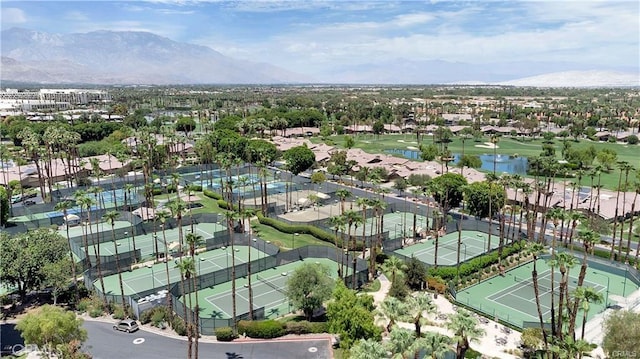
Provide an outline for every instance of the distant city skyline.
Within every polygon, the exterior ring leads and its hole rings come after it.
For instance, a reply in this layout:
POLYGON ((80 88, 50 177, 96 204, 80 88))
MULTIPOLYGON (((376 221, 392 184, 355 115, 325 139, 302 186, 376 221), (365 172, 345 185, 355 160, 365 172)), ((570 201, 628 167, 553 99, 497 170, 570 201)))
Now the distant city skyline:
POLYGON ((618 70, 640 72, 640 6, 638 1, 480 1, 468 2, 446 1, 213 1, 152 0, 144 1, 2 1, 2 30, 18 27, 53 33, 81 33, 102 30, 151 32, 177 41, 207 46, 230 57, 272 64, 288 70, 317 77, 329 76, 336 68, 351 69, 378 64, 393 64, 395 60, 459 62, 473 64, 533 62, 560 63, 574 63, 598 70, 618 70))

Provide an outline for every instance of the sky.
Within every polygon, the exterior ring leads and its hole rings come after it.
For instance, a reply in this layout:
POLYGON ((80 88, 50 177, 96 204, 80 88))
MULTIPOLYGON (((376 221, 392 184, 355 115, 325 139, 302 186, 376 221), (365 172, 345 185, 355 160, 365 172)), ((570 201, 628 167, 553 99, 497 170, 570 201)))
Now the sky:
POLYGON ((479 64, 531 61, 559 63, 568 62, 592 65, 594 69, 608 69, 640 72, 640 2, 632 0, 599 2, 587 0, 523 1, 326 1, 307 0, 217 1, 160 0, 144 1, 4 1, 0 1, 2 30, 17 27, 52 33, 81 33, 99 30, 128 31, 147 31, 178 41, 207 46, 230 57, 268 63, 296 72, 310 74, 325 74, 339 66, 347 67, 375 63, 391 63, 402 60, 423 61, 433 60, 479 64))

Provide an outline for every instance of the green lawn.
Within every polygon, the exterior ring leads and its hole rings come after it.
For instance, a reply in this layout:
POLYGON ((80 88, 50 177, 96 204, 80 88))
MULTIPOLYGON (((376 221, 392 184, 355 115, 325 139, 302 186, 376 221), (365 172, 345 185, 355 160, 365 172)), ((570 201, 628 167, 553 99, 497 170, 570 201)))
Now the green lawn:
POLYGON ((308 245, 314 245, 331 246, 331 244, 320 240, 308 234, 300 234, 296 236, 287 233, 281 232, 272 227, 258 223, 258 220, 253 220, 251 224, 255 235, 266 241, 271 241, 271 243, 283 249, 290 249, 294 248, 293 243, 295 240, 295 248, 302 247, 308 245))
MULTIPOLYGON (((354 148, 359 148, 370 153, 385 153, 385 150, 416 148, 420 146, 414 135, 405 134, 376 135, 358 135, 354 137, 355 141, 354 148)), ((519 140, 509 137, 501 137, 496 150, 496 154, 512 155, 516 154, 523 157, 538 156, 542 151, 542 139, 531 139, 519 140)), ((626 161, 631 164, 637 163, 637 157, 638 145, 616 144, 583 140, 576 142, 569 140, 573 149, 585 149, 592 145, 599 151, 605 148, 616 150, 618 161, 626 161)), ((474 147, 490 141, 489 137, 485 137, 477 142, 472 139, 466 140, 464 148, 466 154, 493 154, 493 150, 485 148, 474 147)), ((602 173, 601 183, 605 188, 612 189, 617 188, 619 174, 619 170, 614 170, 610 173, 602 173)), ((312 142, 319 143, 323 142, 339 148, 344 148, 344 139, 346 135, 336 135, 328 138, 325 142, 319 137, 310 138, 312 142)), ((449 150, 454 153, 462 153, 462 142, 460 138, 454 136, 448 146, 449 150)), ((556 157, 561 160, 562 139, 555 139, 556 157)), ((432 143, 433 139, 431 136, 424 136, 421 142, 426 145, 432 143)), ((583 186, 590 186, 590 179, 587 175, 582 181, 583 186)))

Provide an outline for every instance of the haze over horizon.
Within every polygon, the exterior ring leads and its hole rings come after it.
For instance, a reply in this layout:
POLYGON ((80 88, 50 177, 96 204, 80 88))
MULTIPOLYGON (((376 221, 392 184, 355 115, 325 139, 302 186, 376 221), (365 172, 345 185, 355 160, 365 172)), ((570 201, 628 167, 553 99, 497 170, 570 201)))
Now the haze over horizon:
MULTIPOLYGON (((471 2, 435 1, 214 1, 150 0, 145 1, 4 1, 0 3, 2 11, 2 30, 18 27, 56 34, 83 33, 102 30, 115 31, 145 31, 180 42, 206 46, 230 58, 270 64, 324 82, 332 82, 341 79, 356 81, 397 64, 407 71, 419 71, 426 64, 470 64, 474 70, 498 65, 505 74, 491 79, 496 82, 560 71, 613 71, 637 74, 640 70, 640 4, 636 1, 511 1, 507 2, 487 1, 471 2)), ((455 66, 442 66, 440 76, 458 79, 460 69, 455 66)), ((400 79, 397 73, 391 72, 381 79, 400 79)), ((471 71, 464 81, 487 81, 474 77, 471 71)))

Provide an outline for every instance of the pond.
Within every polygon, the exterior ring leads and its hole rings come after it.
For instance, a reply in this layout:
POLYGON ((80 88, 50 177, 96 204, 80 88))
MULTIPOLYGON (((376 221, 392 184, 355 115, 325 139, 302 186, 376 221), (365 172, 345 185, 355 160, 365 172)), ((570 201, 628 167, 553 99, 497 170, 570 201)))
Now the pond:
MULTIPOLYGON (((500 174, 503 173, 525 175, 528 167, 528 159, 525 157, 517 157, 508 155, 498 154, 495 157, 496 174, 500 174)), ((393 154, 399 154, 410 159, 420 159, 420 152, 415 150, 403 149, 393 149, 384 151, 393 154)), ((494 163, 494 155, 489 154, 478 155, 482 162, 481 170, 492 172, 494 163)), ((460 154, 454 154, 454 158, 453 165, 457 164, 460 158, 460 154)))

